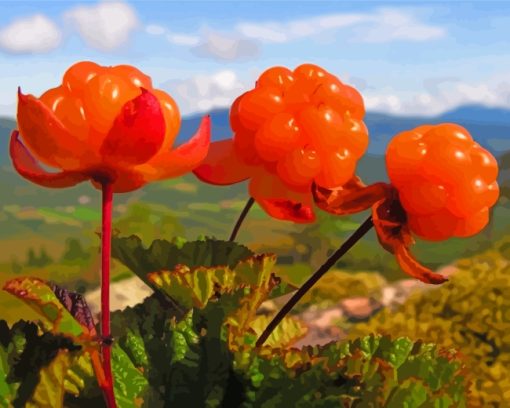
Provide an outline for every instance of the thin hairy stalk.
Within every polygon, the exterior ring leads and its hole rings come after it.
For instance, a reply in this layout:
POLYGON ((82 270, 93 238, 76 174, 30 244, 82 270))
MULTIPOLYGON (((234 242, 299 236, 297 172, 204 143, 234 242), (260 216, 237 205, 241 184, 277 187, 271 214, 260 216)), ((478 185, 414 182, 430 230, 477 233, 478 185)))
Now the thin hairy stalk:
POLYGON ((350 236, 348 240, 344 242, 338 250, 330 256, 322 266, 306 281, 282 308, 268 325, 257 341, 255 346, 262 346, 267 339, 282 320, 292 309, 298 302, 313 286, 326 272, 340 260, 340 258, 348 252, 373 226, 372 216, 363 222, 354 233, 350 236))
POLYGON ((245 218, 253 205, 255 201, 251 196, 248 200, 239 217, 230 236, 229 241, 234 241, 245 218))
POLYGON ((104 395, 108 408, 116 408, 116 403, 114 395, 112 370, 111 365, 111 353, 112 343, 110 327, 110 266, 112 225, 112 211, 113 193, 112 184, 109 182, 102 182, 102 222, 101 245, 101 343, 102 363, 106 381, 103 390, 104 395))

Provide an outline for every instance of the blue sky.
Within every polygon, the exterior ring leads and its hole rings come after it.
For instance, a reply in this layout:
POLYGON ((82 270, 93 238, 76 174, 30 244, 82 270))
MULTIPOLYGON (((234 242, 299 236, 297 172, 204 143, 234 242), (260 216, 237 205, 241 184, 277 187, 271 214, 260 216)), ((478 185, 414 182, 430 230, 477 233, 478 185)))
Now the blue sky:
POLYGON ((320 65, 360 90, 369 110, 405 115, 434 115, 466 103, 481 103, 491 106, 510 107, 510 2, 429 2, 265 1, 204 1, 85 1, 0 1, 0 116, 14 116, 16 102, 16 89, 19 84, 24 91, 38 95, 48 88, 56 86, 67 67, 78 60, 92 60, 104 65, 125 63, 135 65, 152 77, 155 84, 173 94, 184 115, 230 105, 237 95, 252 87, 257 76, 265 69, 276 64, 293 68, 303 62, 312 62, 320 65))

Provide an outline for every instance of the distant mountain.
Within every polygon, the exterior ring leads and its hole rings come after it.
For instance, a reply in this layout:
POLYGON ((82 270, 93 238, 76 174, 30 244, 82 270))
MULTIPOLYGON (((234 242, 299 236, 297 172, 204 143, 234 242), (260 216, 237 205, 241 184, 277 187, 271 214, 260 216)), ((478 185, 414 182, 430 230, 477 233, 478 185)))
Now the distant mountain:
POLYGON ((489 107, 483 105, 472 104, 468 105, 464 105, 444 113, 439 117, 443 120, 448 121, 467 121, 479 123, 495 124, 506 125, 506 126, 510 125, 510 110, 505 108, 489 107))
POLYGON ((0 118, 0 167, 6 166, 9 162, 8 151, 8 141, 12 130, 16 127, 16 123, 14 120, 7 118, 0 118))
MULTIPOLYGON (((72 221, 99 223, 100 193, 94 190, 88 182, 68 189, 48 189, 37 186, 23 179, 13 170, 8 154, 8 141, 11 130, 17 125, 12 119, 0 118, 0 239, 3 249, 0 253, 0 264, 12 254, 25 254, 28 245, 36 245, 43 238, 50 243, 51 238, 62 243, 66 237, 84 233, 74 224, 66 224, 72 221), (4 246, 12 240, 11 247, 4 246)), ((139 201, 153 205, 155 211, 170 208, 185 228, 187 234, 191 237, 207 231, 208 235, 226 236, 246 199, 246 182, 222 188, 201 183, 190 174, 178 179, 149 184, 136 192, 115 195, 115 217, 120 218, 128 206, 139 201)), ((451 112, 436 118, 413 117, 400 118, 384 114, 370 113, 366 116, 371 135, 369 154, 364 155, 358 164, 356 172, 366 183, 387 180, 383 154, 387 142, 396 133, 424 123, 435 123, 445 121, 444 117, 453 117, 451 112)), ((468 117, 468 121, 449 119, 464 125, 485 145, 497 153, 487 142, 498 137, 506 143, 507 154, 499 155, 500 171, 499 179, 502 195, 510 198, 510 148, 508 144, 510 133, 510 123, 484 123, 468 117)), ((288 233, 294 231, 295 226, 289 223, 276 224, 256 206, 249 218, 256 229, 250 237, 261 237, 264 233, 271 232, 272 239, 288 242, 288 233)), ((215 140, 230 137, 228 110, 217 110, 212 112, 213 136, 215 140)), ((179 140, 188 139, 198 127, 202 115, 184 118, 179 140)), ((508 231, 508 209, 500 206, 495 210, 496 217, 494 224, 501 231, 508 231)), ((472 241, 456 241, 457 249, 448 252, 451 260, 459 254, 461 249, 478 247, 476 239, 472 241)), ((423 259, 431 259, 434 254, 431 249, 423 259)), ((373 243, 377 241, 373 232, 369 239, 373 243)), ((135 223, 132 229, 142 228, 135 223)), ((446 262, 442 256, 440 262, 446 262)), ((250 242, 257 242, 255 238, 250 242)))
MULTIPOLYGON (((467 105, 434 117, 418 116, 414 117, 402 116, 396 116, 382 113, 368 112, 365 118, 365 122, 370 132, 370 144, 368 150, 368 154, 383 155, 390 139, 399 132, 413 128, 426 123, 433 124, 448 122, 455 122, 465 127, 481 145, 485 147, 497 156, 506 151, 510 150, 510 109, 492 108, 476 105, 467 105)), ((211 111, 213 140, 220 140, 230 137, 232 133, 229 124, 229 109, 211 111)), ((183 120, 178 142, 182 142, 188 139, 196 131, 203 115, 193 115, 183 120)))
MULTIPOLYGON (((370 135, 370 144, 368 150, 369 155, 382 156, 390 139, 399 132, 410 129, 426 123, 433 124, 445 122, 455 122, 465 127, 476 139, 480 144, 488 149, 497 156, 510 150, 510 109, 492 108, 479 105, 466 105, 433 117, 420 116, 412 117, 396 116, 382 113, 368 112, 365 119, 370 135)), ((210 112, 212 123, 212 140, 220 140, 231 137, 232 133, 229 124, 229 109, 220 109, 210 112)), ((195 133, 204 114, 197 114, 183 118, 177 143, 181 143, 187 140, 195 133)), ((16 123, 10 118, 0 118, 0 140, 5 140, 16 123)), ((0 167, 9 163, 7 151, 8 143, 0 143, 0 167)))

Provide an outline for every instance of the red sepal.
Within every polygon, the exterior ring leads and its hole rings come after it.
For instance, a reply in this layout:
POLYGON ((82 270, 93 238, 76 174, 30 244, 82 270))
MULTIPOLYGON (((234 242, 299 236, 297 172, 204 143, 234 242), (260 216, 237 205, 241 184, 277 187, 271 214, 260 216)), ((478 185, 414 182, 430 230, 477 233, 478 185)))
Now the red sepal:
POLYGON ((214 142, 210 145, 209 152, 206 158, 193 172, 201 181, 211 184, 218 185, 228 185, 237 183, 248 179, 254 170, 253 167, 248 165, 241 161, 234 148, 234 144, 232 139, 214 142))
POLYGON ((142 94, 124 104, 120 112, 115 119, 112 126, 103 143, 100 150, 103 157, 109 161, 125 164, 135 165, 145 163, 157 153, 163 144, 166 129, 163 113, 158 99, 150 92, 142 88, 142 94))
POLYGON ((141 172, 147 182, 180 176, 195 169, 207 156, 210 143, 210 116, 208 115, 203 117, 199 128, 193 137, 186 143, 173 150, 165 152, 161 151, 154 157, 145 164, 137 167, 136 170, 141 172))
POLYGON ((10 155, 15 169, 21 176, 34 183, 44 187, 55 188, 64 188, 73 186, 89 178, 87 175, 82 173, 70 171, 64 171, 56 173, 50 173, 43 169, 32 156, 24 145, 19 139, 19 132, 15 130, 11 133, 10 144, 10 155))

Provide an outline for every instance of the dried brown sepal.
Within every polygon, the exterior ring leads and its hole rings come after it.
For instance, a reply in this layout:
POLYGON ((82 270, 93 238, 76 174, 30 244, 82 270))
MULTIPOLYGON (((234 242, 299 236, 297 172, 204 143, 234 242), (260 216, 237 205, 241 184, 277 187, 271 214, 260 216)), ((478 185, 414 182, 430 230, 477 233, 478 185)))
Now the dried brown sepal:
POLYGON ((441 284, 449 280, 444 276, 434 272, 419 263, 410 252, 408 247, 399 244, 395 249, 396 260, 403 271, 410 276, 428 284, 441 284))
POLYGON ((396 190, 390 189, 390 194, 387 198, 380 201, 373 206, 373 221, 379 241, 386 250, 394 254, 400 267, 406 274, 423 282, 430 284, 441 284, 448 280, 442 275, 435 273, 418 262, 410 252, 409 247, 415 243, 408 226, 406 214, 400 203, 396 190))
POLYGON ((329 189, 313 184, 312 191, 315 203, 318 207, 327 212, 337 215, 343 215, 354 214, 368 209, 381 200, 387 197, 391 194, 391 186, 385 183, 377 183, 367 186, 363 183, 359 177, 355 176, 341 188, 329 189))
POLYGON ((398 199, 398 193, 392 187, 388 191, 388 197, 378 202, 373 206, 372 211, 373 222, 379 241, 384 248, 391 253, 395 253, 396 248, 401 245, 408 247, 414 243, 414 240, 407 225, 407 216, 398 199))

